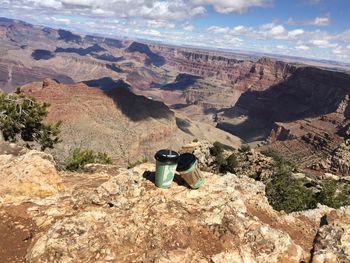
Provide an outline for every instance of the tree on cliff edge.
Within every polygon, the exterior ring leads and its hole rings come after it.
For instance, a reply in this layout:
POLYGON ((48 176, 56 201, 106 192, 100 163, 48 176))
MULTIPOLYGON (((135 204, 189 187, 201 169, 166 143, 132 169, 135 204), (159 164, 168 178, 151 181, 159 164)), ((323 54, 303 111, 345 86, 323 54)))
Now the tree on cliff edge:
POLYGON ((2 133, 4 140, 14 142, 21 140, 26 142, 27 147, 30 147, 29 143, 31 142, 40 144, 41 150, 45 150, 47 148, 53 148, 55 144, 59 143, 61 141, 59 137, 60 129, 59 130, 60 122, 53 124, 44 124, 43 119, 47 116, 48 112, 49 104, 37 102, 35 98, 20 92, 20 89, 17 89, 16 93, 9 94, 0 92, 0 130, 2 133))

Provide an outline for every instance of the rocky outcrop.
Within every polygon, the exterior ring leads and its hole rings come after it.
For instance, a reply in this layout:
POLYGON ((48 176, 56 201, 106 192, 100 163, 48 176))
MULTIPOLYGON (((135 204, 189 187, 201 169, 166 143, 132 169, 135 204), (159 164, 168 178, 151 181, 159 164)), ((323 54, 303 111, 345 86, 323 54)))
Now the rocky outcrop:
POLYGON ((348 176, 350 173, 350 144, 349 140, 344 143, 340 144, 338 148, 336 148, 331 158, 331 169, 336 172, 340 173, 344 176, 348 176))
POLYGON ((277 140, 282 141, 289 140, 297 138, 291 134, 291 130, 278 123, 275 123, 275 127, 272 129, 267 141, 271 143, 277 141, 277 140))
POLYGON ((64 190, 64 187, 61 179, 57 173, 55 166, 55 163, 51 155, 32 150, 27 150, 13 144, 3 143, 0 142, 0 203, 9 203, 18 202, 55 195, 64 190))
MULTIPOLYGON (((329 251, 336 250, 338 258, 349 259, 348 251, 350 244, 344 233, 339 244, 326 241, 331 238, 320 234, 323 230, 319 228, 320 218, 325 215, 338 219, 334 221, 329 220, 329 226, 337 228, 337 224, 348 227, 347 216, 349 209, 336 210, 325 208, 288 215, 274 211, 269 205, 265 196, 263 184, 248 178, 229 174, 222 176, 203 172, 206 182, 205 186, 198 190, 191 190, 180 180, 176 179, 171 189, 165 190, 157 189, 154 184, 154 164, 144 164, 130 170, 122 170, 91 192, 79 190, 71 199, 60 200, 46 208, 35 206, 27 210, 35 222, 42 222, 46 214, 47 227, 40 229, 26 256, 27 262, 42 262, 49 261, 64 262, 69 261, 134 262, 184 262, 189 261, 212 262, 306 262, 311 259, 315 262, 325 250, 323 243, 327 243, 329 251)), ((334 256, 331 262, 337 262, 334 256)), ((76 176, 71 173, 70 178, 76 176)))
MULTIPOLYGON (((36 195, 34 191, 23 199, 7 200, 6 206, 0 203, 0 217, 5 225, 1 225, 3 233, 2 242, 23 242, 23 236, 27 242, 16 256, 6 253, 9 249, 0 250, 0 255, 4 258, 30 262, 206 262, 224 263, 229 262, 317 262, 346 262, 350 260, 350 249, 349 228, 350 208, 332 209, 323 206, 313 210, 288 214, 274 211, 266 199, 264 185, 244 175, 239 170, 238 175, 229 173, 222 175, 202 171, 206 184, 198 190, 191 190, 177 174, 170 189, 158 189, 154 183, 155 164, 145 163, 129 170, 114 166, 90 165, 86 168, 88 173, 57 172, 65 186, 51 196, 36 195), (19 237, 13 237, 7 233, 12 227, 19 237)), ((28 151, 14 145, 1 145, 0 168, 3 162, 24 171, 16 185, 12 184, 12 189, 30 179, 35 183, 40 175, 41 187, 48 182, 48 171, 55 173, 51 156, 40 152, 28 151), (43 174, 41 167, 46 167, 43 174)), ((203 169, 210 158, 208 154, 209 142, 195 142, 184 147, 184 151, 193 151, 198 155, 200 164, 203 169)), ((250 163, 256 163, 259 153, 248 151, 244 153, 250 163)), ((9 188, 0 188, 0 194, 9 193, 9 188)))
POLYGON ((312 252, 312 263, 337 262, 349 262, 350 258, 350 249, 349 245, 350 239, 350 230, 349 226, 350 222, 349 219, 350 217, 349 210, 342 209, 336 214, 330 214, 329 218, 324 217, 324 223, 317 232, 314 242, 314 246, 312 252))
MULTIPOLYGON (((274 174, 275 170, 275 164, 272 158, 268 157, 256 150, 250 149, 245 152, 233 148, 227 147, 223 153, 223 157, 226 158, 233 154, 236 156, 237 162, 237 167, 234 168, 235 172, 241 176, 251 177, 266 182, 274 174)), ((197 142, 192 142, 183 146, 180 152, 189 152, 194 154, 197 158, 199 167, 204 170, 207 171, 217 172, 216 162, 216 158, 211 153, 211 149, 214 145, 208 141, 202 140, 197 142)))

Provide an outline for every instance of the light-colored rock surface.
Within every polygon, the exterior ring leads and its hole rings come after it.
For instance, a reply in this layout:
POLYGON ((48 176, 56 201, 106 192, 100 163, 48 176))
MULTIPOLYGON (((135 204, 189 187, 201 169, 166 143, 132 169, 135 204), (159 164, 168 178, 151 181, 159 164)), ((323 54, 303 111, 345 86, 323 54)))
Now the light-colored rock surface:
POLYGON ((316 263, 337 262, 350 262, 350 210, 341 209, 336 215, 330 215, 331 224, 322 226, 318 231, 315 240, 314 251, 313 255, 312 262, 316 263), (331 217, 336 216, 333 218, 331 217))
MULTIPOLYGON (((156 262, 160 263, 195 262, 213 262, 217 263, 234 262, 349 262, 350 258, 349 226, 350 208, 335 210, 321 205, 318 209, 289 214, 274 211, 266 199, 264 184, 244 176, 231 174, 220 175, 207 172, 202 172, 207 183, 198 190, 190 190, 181 178, 176 176, 171 188, 166 190, 157 188, 154 184, 154 164, 146 163, 129 170, 112 166, 113 169, 91 170, 87 173, 58 172, 64 185, 64 192, 60 193, 58 187, 54 195, 45 197, 40 191, 27 192, 23 200, 28 202, 20 203, 14 192, 15 203, 0 204, 0 219, 5 218, 8 225, 15 224, 19 236, 24 235, 27 241, 19 240, 26 262, 156 262)), ((1 155, 1 165, 15 163, 17 168, 24 163, 32 182, 37 182, 38 171, 42 172, 39 186, 48 186, 50 176, 57 175, 50 155, 33 151, 22 153, 23 149, 19 148, 10 154, 1 155)), ((99 166, 90 164, 90 168, 99 166)))
MULTIPOLYGON (((203 172, 207 183, 200 190, 189 190, 179 178, 174 182, 171 189, 165 190, 156 188, 153 181, 154 164, 143 164, 130 170, 120 169, 118 175, 113 176, 98 187, 89 191, 78 191, 68 199, 62 200, 45 208, 38 217, 38 211, 42 209, 39 205, 28 212, 40 223, 50 217, 50 221, 39 235, 27 255, 28 262, 294 262, 309 261, 310 254, 322 215, 332 213, 338 215, 336 210, 326 208, 287 215, 273 210, 269 205, 264 195, 264 185, 246 177, 239 177, 233 174, 221 176, 203 172)), ((344 210, 340 213, 349 213, 349 210, 344 210)), ((343 245, 349 247, 347 240, 343 245)), ((77 175, 71 174, 70 179, 77 175)))
POLYGON ((345 142, 347 143, 342 143, 335 151, 332 157, 331 163, 332 169, 338 172, 342 173, 343 177, 349 175, 350 171, 350 141, 345 142))
MULTIPOLYGON (((200 260, 204 262, 226 262, 231 259, 235 262, 246 262, 250 259, 254 262, 297 262, 308 257, 307 252, 285 232, 259 220, 250 210, 263 211, 273 217, 279 216, 269 206, 264 195, 264 186, 246 178, 239 178, 231 173, 222 177, 206 173, 206 185, 198 191, 191 191, 185 186, 174 184, 171 190, 157 189, 152 182, 142 177, 144 171, 155 169, 153 165, 146 164, 131 170, 124 171, 98 187, 90 196, 91 204, 74 215, 57 221, 36 242, 26 258, 31 262, 41 262, 52 261, 65 262, 74 261, 91 262, 96 259, 105 262, 154 262, 183 262, 180 260, 200 260)), ((293 224, 301 220, 293 218, 293 224)), ((282 215, 282 222, 288 224, 282 215)))
POLYGON ((36 197, 41 198, 57 194, 64 189, 63 183, 56 170, 54 161, 51 155, 42 152, 25 150, 15 145, 8 144, 4 144, 0 147, 3 152, 0 152, 0 203, 5 202, 5 203, 9 202, 29 200, 36 197))

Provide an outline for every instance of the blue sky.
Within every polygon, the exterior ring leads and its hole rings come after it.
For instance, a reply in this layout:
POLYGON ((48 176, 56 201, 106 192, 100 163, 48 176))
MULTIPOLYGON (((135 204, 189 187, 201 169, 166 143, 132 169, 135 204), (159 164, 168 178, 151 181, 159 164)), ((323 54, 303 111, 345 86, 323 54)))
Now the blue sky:
POLYGON ((183 44, 204 47, 215 47, 235 50, 263 52, 276 54, 300 56, 316 59, 325 59, 350 62, 350 0, 344 0, 43 0, 0 0, 0 16, 21 19, 36 24, 69 29, 76 32, 101 34, 116 37, 140 38, 160 41, 179 45, 183 44))

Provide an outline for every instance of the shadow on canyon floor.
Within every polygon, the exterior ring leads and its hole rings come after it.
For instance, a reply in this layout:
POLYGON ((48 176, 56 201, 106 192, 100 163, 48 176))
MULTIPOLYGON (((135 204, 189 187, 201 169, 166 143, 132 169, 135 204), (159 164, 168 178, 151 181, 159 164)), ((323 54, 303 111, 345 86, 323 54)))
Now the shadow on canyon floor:
POLYGON ((238 137, 247 143, 266 139, 269 135, 273 127, 273 123, 266 123, 260 120, 256 119, 248 119, 238 124, 227 122, 221 122, 216 125, 217 128, 234 135, 238 137))
MULTIPOLYGON (((324 70, 310 67, 296 69, 292 76, 282 82, 275 85, 264 91, 248 91, 242 94, 233 108, 224 111, 224 120, 216 126, 223 130, 231 133, 249 142, 253 140, 266 138, 269 134, 275 122, 291 122, 302 119, 309 118, 316 118, 331 113, 336 112, 341 104, 350 93, 350 75, 344 73, 334 72, 324 70), (238 124, 239 116, 244 116, 248 118, 238 124)), ((349 118, 350 112, 350 106, 347 104, 344 113, 345 118, 349 118)))
POLYGON ((107 77, 83 82, 90 87, 99 88, 109 97, 112 98, 117 108, 119 108, 126 117, 135 122, 141 121, 149 118, 170 120, 174 118, 174 113, 163 103, 158 101, 154 101, 143 96, 136 95, 130 91, 130 86, 122 80, 114 80, 110 78, 107 77))
POLYGON ((189 129, 189 128, 191 125, 188 121, 180 118, 176 117, 176 124, 179 129, 186 133, 190 135, 193 135, 189 129))
MULTIPOLYGON (((315 68, 307 67, 296 69, 291 77, 280 83, 264 91, 248 91, 241 95, 233 110, 245 111, 247 116, 264 120, 268 122, 288 122, 306 118, 318 117, 336 111, 346 95, 350 94, 350 75, 345 73, 333 72, 315 68)), ((345 115, 349 115, 350 109, 346 109, 345 115)))
POLYGON ((187 89, 196 83, 197 80, 202 79, 202 77, 184 73, 182 73, 178 75, 173 83, 171 83, 161 86, 160 88, 164 90, 185 90, 187 89))

